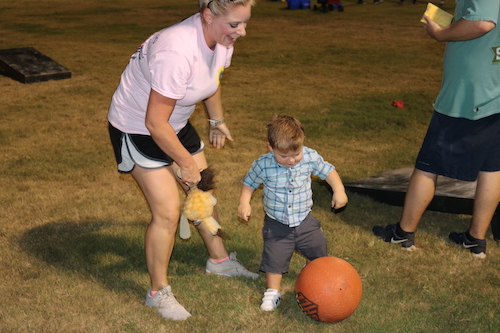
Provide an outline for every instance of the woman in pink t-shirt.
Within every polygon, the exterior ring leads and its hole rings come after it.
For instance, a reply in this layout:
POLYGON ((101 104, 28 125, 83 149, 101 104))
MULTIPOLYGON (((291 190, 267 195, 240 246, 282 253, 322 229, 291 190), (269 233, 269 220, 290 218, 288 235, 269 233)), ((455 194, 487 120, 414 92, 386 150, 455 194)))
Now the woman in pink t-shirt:
MULTIPOLYGON (((174 25, 157 32, 145 41, 132 56, 121 77, 120 83, 115 92, 108 112, 109 130, 119 171, 123 173, 131 173, 144 194, 153 216, 146 232, 145 241, 146 260, 151 284, 146 296, 146 304, 157 309, 164 319, 183 320, 192 315, 175 299, 166 276, 180 216, 180 200, 177 183, 187 192, 201 180, 200 171, 208 167, 203 149, 204 145, 193 126, 188 121, 198 102, 204 101, 210 120, 209 142, 216 148, 223 148, 226 140, 233 140, 224 120, 220 89, 220 76, 230 64, 234 44, 238 37, 245 36, 247 23, 255 0, 200 0, 200 12, 174 25)), ((249 272, 237 261, 234 253, 228 253, 220 236, 212 234, 202 222, 197 228, 207 248, 209 255, 205 272, 229 276, 243 276, 258 278, 257 274, 249 272)), ((216 210, 213 217, 217 218, 216 210)))

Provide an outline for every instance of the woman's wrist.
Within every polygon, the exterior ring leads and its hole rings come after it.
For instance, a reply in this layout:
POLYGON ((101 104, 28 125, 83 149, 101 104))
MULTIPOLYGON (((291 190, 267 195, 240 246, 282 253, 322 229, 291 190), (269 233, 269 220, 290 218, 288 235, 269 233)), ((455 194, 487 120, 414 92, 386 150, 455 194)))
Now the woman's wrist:
POLYGON ((213 126, 217 126, 223 123, 224 123, 224 119, 223 117, 219 119, 210 119, 208 120, 210 125, 213 126))

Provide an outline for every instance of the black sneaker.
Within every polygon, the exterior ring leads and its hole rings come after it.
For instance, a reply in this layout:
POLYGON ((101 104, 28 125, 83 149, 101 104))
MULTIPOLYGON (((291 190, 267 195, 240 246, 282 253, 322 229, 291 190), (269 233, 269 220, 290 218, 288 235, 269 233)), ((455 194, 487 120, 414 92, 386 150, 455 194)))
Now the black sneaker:
POLYGON ((375 235, 381 238, 386 242, 396 243, 400 243, 403 249, 411 251, 417 248, 414 245, 414 238, 415 234, 414 232, 408 233, 403 237, 401 237, 396 234, 397 224, 392 224, 385 227, 381 226, 374 226, 372 230, 375 235))
POLYGON ((466 232, 459 233, 453 232, 449 234, 450 240, 457 244, 462 245, 464 248, 469 249, 473 256, 482 259, 486 257, 486 239, 480 239, 470 240, 466 232))
POLYGON ((497 207, 497 211, 494 215, 491 221, 491 229, 493 236, 494 240, 498 243, 500 243, 500 211, 497 207))

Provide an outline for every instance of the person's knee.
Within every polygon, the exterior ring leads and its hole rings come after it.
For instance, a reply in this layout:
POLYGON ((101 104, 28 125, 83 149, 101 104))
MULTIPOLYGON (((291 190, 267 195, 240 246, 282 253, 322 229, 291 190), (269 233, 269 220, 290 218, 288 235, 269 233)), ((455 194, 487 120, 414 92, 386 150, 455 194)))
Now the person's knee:
POLYGON ((151 224, 152 224, 156 227, 166 229, 175 230, 178 225, 180 217, 180 208, 176 210, 162 209, 158 210, 153 213, 151 224))

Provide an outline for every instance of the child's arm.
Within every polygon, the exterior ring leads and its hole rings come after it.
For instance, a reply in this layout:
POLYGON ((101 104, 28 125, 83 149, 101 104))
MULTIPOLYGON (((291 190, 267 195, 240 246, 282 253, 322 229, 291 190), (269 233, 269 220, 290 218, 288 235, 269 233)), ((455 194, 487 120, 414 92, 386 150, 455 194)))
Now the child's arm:
POLYGON ((330 172, 325 180, 331 187, 333 192, 332 201, 332 208, 337 209, 344 207, 348 203, 348 198, 346 194, 344 186, 339 175, 336 170, 330 172))
POLYGON ((252 195, 255 189, 251 187, 246 185, 242 185, 242 190, 241 188, 238 210, 238 217, 246 221, 247 221, 251 214, 251 207, 250 203, 252 195))

